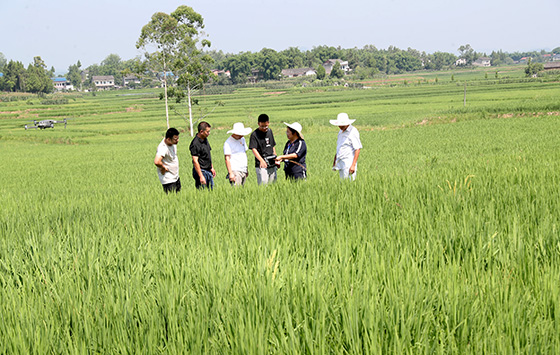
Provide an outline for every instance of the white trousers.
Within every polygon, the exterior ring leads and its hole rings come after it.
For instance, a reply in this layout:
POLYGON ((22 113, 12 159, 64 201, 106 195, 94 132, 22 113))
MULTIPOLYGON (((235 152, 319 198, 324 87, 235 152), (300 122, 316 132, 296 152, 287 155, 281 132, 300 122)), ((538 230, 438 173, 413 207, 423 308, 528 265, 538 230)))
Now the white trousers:
POLYGON ((271 183, 276 182, 277 178, 277 168, 275 167, 267 168, 263 168, 258 167, 256 170, 257 181, 258 185, 271 183))
POLYGON ((339 169, 340 178, 343 179, 349 179, 353 182, 356 178, 357 171, 356 170, 353 174, 349 174, 349 169, 341 169, 340 171, 339 169))

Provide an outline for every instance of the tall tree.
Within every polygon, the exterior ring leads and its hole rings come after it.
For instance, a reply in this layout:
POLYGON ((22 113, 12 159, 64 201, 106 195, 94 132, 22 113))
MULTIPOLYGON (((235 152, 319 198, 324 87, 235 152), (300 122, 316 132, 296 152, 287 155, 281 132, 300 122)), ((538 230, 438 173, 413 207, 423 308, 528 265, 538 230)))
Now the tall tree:
POLYGON ((229 57, 224 64, 224 68, 230 71, 231 78, 234 84, 243 84, 247 81, 247 77, 251 74, 252 55, 249 51, 245 53, 241 53, 237 55, 229 57))
POLYGON ((122 83, 123 81, 122 79, 123 63, 120 56, 116 54, 110 54, 100 63, 100 75, 111 75, 115 78, 115 83, 122 83))
POLYGON ((4 77, 3 90, 7 91, 16 92, 20 92, 25 91, 26 73, 25 68, 21 62, 17 61, 10 60, 8 64, 4 68, 4 77))
POLYGON ((76 64, 69 66, 68 71, 67 78, 72 84, 75 88, 78 88, 82 81, 81 70, 81 63, 79 60, 76 64))
MULTIPOLYGON (((161 73, 164 87, 164 94, 166 111, 167 127, 169 127, 168 87, 169 73, 175 70, 179 72, 173 73, 175 78, 198 74, 188 70, 203 65, 202 54, 202 48, 210 46, 210 42, 206 40, 199 41, 204 27, 203 17, 188 6, 182 5, 169 15, 161 12, 155 13, 152 17, 150 22, 142 28, 141 34, 136 44, 137 48, 144 50, 146 60, 144 63, 146 67, 161 73)), ((192 128, 192 112, 189 112, 189 118, 192 128)), ((184 77, 183 83, 190 82, 184 77)), ((194 133, 191 127, 191 135, 194 133)))
POLYGON ((465 44, 467 45, 462 45, 457 49, 460 53, 460 58, 462 58, 466 60, 468 65, 473 64, 471 63, 477 59, 476 57, 477 55, 473 48, 472 48, 470 44, 465 44))
POLYGON ((323 65, 318 65, 316 72, 317 74, 317 79, 322 80, 326 77, 326 71, 323 65))
POLYGON ((531 59, 532 58, 529 58, 527 67, 525 69, 526 76, 529 77, 536 75, 538 72, 544 70, 544 65, 541 63, 533 63, 531 59))
POLYGON ((6 65, 7 61, 3 53, 1 51, 0 53, 0 72, 2 71, 4 66, 6 65))
POLYGON ((256 56, 257 61, 256 65, 262 74, 264 80, 278 80, 280 76, 282 70, 286 62, 285 57, 274 50, 267 48, 263 48, 256 56))
POLYGON ((333 67, 330 73, 330 77, 333 78, 342 78, 344 75, 344 73, 341 68, 339 62, 337 62, 333 64, 333 67))
POLYGON ((26 77, 26 91, 34 93, 49 93, 53 91, 54 87, 51 79, 49 75, 51 73, 46 70, 46 65, 39 55, 34 58, 34 63, 29 65, 25 75, 26 77))

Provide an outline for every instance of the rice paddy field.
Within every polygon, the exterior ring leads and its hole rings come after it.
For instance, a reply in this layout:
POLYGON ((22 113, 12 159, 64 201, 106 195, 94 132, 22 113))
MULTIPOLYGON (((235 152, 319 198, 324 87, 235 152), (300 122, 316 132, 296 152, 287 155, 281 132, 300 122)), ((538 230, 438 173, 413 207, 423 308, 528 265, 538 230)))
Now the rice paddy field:
POLYGON ((247 354, 524 353, 554 354, 560 352, 560 84, 556 82, 501 80, 467 82, 467 101, 464 107, 464 82, 439 81, 412 85, 382 86, 359 90, 340 88, 243 88, 219 95, 199 96, 199 108, 211 111, 217 101, 223 102, 206 119, 213 127, 209 138, 217 174, 214 191, 196 191, 192 177, 186 120, 172 112, 170 124, 183 130, 178 146, 183 191, 176 195, 164 195, 152 161, 166 128, 164 105, 156 91, 119 91, 63 95, 68 104, 45 105, 35 96, 0 103, 0 353, 216 353, 247 354), (234 121, 255 128, 258 114, 267 112, 280 149, 286 141, 283 122, 301 122, 307 144, 309 178, 303 183, 288 183, 279 171, 279 182, 270 186, 258 186, 252 169, 245 188, 230 188, 221 148, 234 121), (331 169, 338 129, 328 123, 343 111, 356 121, 364 147, 358 165, 358 179, 353 183, 342 182, 331 169), (23 130, 28 120, 59 119, 71 117, 65 130, 63 123, 46 130, 23 130))

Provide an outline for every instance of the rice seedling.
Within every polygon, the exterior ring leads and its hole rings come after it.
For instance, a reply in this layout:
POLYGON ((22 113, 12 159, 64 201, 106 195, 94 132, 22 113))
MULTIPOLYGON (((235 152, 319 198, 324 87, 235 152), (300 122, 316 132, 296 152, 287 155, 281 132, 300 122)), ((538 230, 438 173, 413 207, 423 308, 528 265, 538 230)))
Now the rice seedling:
MULTIPOLYGON (((98 352, 103 353, 304 353, 556 353, 560 347, 558 330, 560 296, 559 189, 560 177, 559 116, 496 116, 511 112, 543 112, 557 104, 558 86, 544 82, 475 87, 469 109, 462 111, 461 87, 446 85, 396 87, 371 90, 263 95, 270 90, 248 89, 220 96, 226 105, 217 110, 210 139, 217 174, 215 191, 197 191, 191 181, 187 133, 182 133, 178 147, 183 189, 178 195, 163 195, 152 161, 162 133, 161 102, 154 96, 121 97, 112 92, 80 97, 66 105, 39 111, 39 117, 72 115, 78 117, 65 129, 25 132, 13 112, 21 111, 26 102, 2 102, 0 126, 0 150, 4 169, 0 181, 0 353, 98 352), (227 184, 220 150, 232 122, 241 121, 253 128, 259 112, 269 112, 279 146, 284 140, 281 121, 301 121, 307 143, 309 179, 297 185, 284 180, 280 171, 277 185, 258 187, 252 170, 246 187, 234 190, 227 184), (355 183, 343 183, 331 169, 338 130, 327 123, 341 110, 356 118, 364 146, 355 183), (415 125, 427 117, 457 117, 437 124, 415 125)), ((171 123, 181 126, 183 120, 176 116, 171 123)))

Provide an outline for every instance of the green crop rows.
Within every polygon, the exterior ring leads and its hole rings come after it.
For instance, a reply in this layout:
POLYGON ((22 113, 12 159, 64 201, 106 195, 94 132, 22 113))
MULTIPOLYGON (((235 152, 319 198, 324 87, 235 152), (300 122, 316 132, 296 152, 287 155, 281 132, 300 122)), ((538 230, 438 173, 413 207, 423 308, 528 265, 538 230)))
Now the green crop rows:
MULTIPOLYGON (((228 94, 198 97, 202 108, 210 111, 217 100, 224 102, 206 119, 214 126, 210 138, 217 175, 215 191, 196 191, 192 180, 188 132, 181 133, 179 149, 183 190, 177 195, 164 195, 153 165, 154 152, 166 128, 164 106, 157 93, 134 91, 68 95, 68 105, 41 105, 39 98, 0 103, 0 353, 455 353, 557 353, 560 349, 560 213, 560 86, 554 82, 467 84, 467 106, 463 106, 464 84, 454 82, 347 90, 342 88, 240 89, 228 94), (227 184, 221 148, 234 121, 254 128, 259 113, 268 112, 280 147, 285 140, 283 121, 302 123, 308 147, 309 180, 295 184, 284 181, 280 171, 278 184, 259 188, 252 170, 247 187, 234 189, 227 184), (331 168, 338 130, 327 122, 346 111, 360 130, 363 146, 356 182, 342 184, 331 168), (23 130, 27 120, 72 117, 66 129, 61 124, 50 130, 23 130)), ((184 131, 187 123, 173 112, 170 123, 184 131)))

